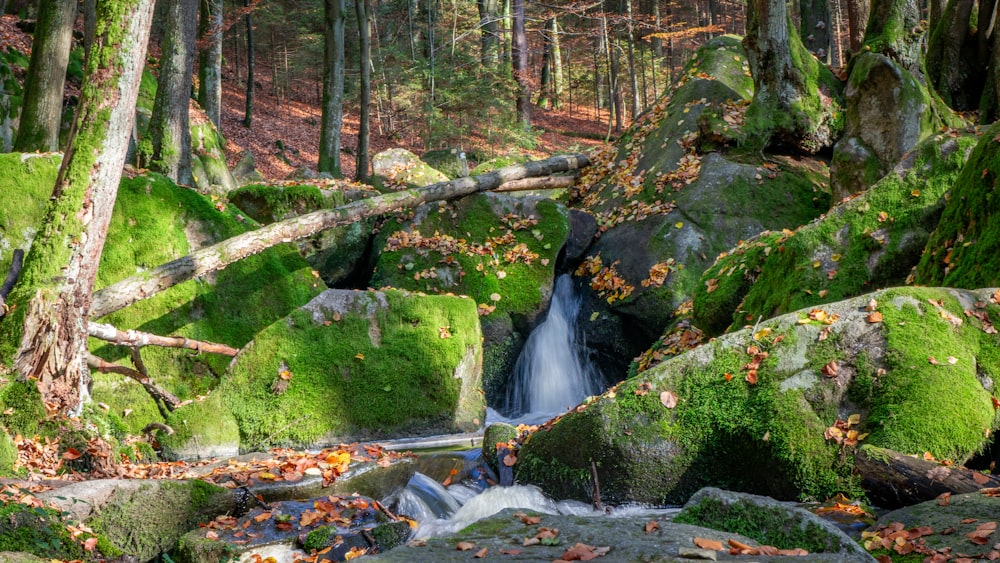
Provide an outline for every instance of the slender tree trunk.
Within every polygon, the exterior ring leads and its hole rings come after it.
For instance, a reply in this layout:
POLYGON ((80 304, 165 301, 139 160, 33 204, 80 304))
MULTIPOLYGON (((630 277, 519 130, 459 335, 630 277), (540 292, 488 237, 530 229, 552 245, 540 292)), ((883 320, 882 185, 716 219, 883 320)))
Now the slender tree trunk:
POLYGON ((531 104, 530 79, 528 67, 528 49, 525 25, 525 0, 513 0, 512 5, 513 14, 512 53, 513 74, 518 86, 518 93, 516 99, 516 111, 522 127, 525 131, 529 131, 531 127, 531 121, 530 108, 531 104))
POLYGON ((949 0, 928 0, 929 6, 928 29, 933 30, 940 20, 943 14, 948 1, 949 0))
MULTIPOLYGON (((255 58, 253 24, 252 13, 248 11, 245 17, 246 31, 247 76, 245 102, 245 112, 243 122, 244 127, 250 128, 252 123, 253 105, 255 86, 254 66, 255 62, 255 58)), ((251 0, 244 0, 244 5, 247 9, 251 7, 251 0)))
MULTIPOLYGON (((89 56, 96 31, 96 0, 83 0, 82 10, 84 22, 84 33, 83 40, 85 61, 89 56)), ((0 15, 2 15, 2 10, 0 10, 0 15)))
POLYGON ((551 31, 552 63, 553 71, 552 75, 553 79, 553 107, 557 109, 562 107, 562 101, 565 81, 564 76, 562 60, 562 55, 559 36, 560 32, 557 17, 552 18, 551 31))
POLYGON ((849 46, 851 54, 860 52, 863 47, 865 32, 870 11, 870 0, 847 0, 848 21, 849 33, 849 46))
POLYGON ((615 121, 615 132, 621 132, 624 128, 624 100, 622 92, 620 76, 620 53, 619 49, 620 41, 620 33, 616 30, 615 38, 616 40, 612 46, 609 42, 609 77, 610 95, 614 113, 615 121))
POLYGON ((343 121, 343 108, 345 61, 345 0, 324 0, 324 40, 325 44, 324 57, 322 111, 318 170, 339 177, 342 172, 340 152, 341 146, 341 132, 343 121))
POLYGON ((800 35, 806 48, 827 65, 831 63, 832 41, 831 11, 828 0, 799 0, 801 22, 800 27, 800 35))
POLYGON ((201 249, 188 256, 177 259, 136 276, 122 280, 95 293, 90 316, 96 319, 153 296, 173 285, 223 269, 230 264, 279 244, 303 239, 326 229, 357 222, 368 217, 373 217, 431 202, 452 199, 478 192, 494 190, 514 181, 581 169, 590 165, 589 158, 584 154, 554 156, 549 159, 505 167, 483 175, 460 178, 419 188, 390 193, 357 201, 337 208, 321 210, 264 226, 201 249))
POLYGON ((198 99, 200 104, 216 128, 221 131, 221 115, 222 93, 221 77, 223 29, 223 0, 201 0, 199 33, 201 40, 204 44, 199 57, 199 86, 198 99))
POLYGON ((368 180, 370 164, 369 160, 371 93, 371 44, 369 24, 365 4, 367 0, 355 0, 359 33, 360 59, 360 114, 357 153, 356 158, 356 173, 355 177, 358 182, 368 180))
POLYGON ((552 52, 551 31, 553 19, 551 18, 545 21, 542 34, 543 46, 541 69, 541 73, 539 85, 539 96, 537 104, 540 108, 547 109, 552 99, 551 91, 552 73, 552 52))
POLYGON ((928 82, 941 96, 944 101, 954 109, 961 110, 970 109, 966 94, 961 57, 962 46, 968 34, 971 16, 975 0, 950 0, 936 27, 931 34, 927 48, 926 65, 928 82))
POLYGON ((40 231, 29 252, 20 281, 8 301, 17 307, 0 325, 0 358, 10 360, 21 378, 35 379, 47 409, 67 413, 80 411, 87 395, 88 375, 87 322, 92 300, 93 286, 123 167, 145 55, 153 8, 153 0, 98 0, 97 7, 98 34, 92 47, 94 56, 88 61, 72 135, 40 231), (15 355, 9 347, 18 343, 15 355))
POLYGON ((977 40, 978 68, 984 72, 988 72, 991 41, 995 42, 994 32, 998 15, 996 0, 980 0, 979 6, 977 34, 977 40))
POLYGON ((632 14, 632 4, 631 0, 625 0, 626 14, 626 33, 628 66, 631 90, 631 95, 630 99, 632 122, 636 119, 640 111, 640 97, 637 74, 634 43, 634 30, 632 14))
POLYGON ((496 68, 499 61, 500 38, 498 34, 500 14, 500 5, 498 0, 477 0, 477 6, 480 18, 480 26, 481 64, 487 68, 496 68))
POLYGON ((62 116, 64 83, 71 45, 73 25, 76 17, 77 0, 49 0, 41 3, 32 43, 32 53, 22 98, 23 102, 18 133, 13 146, 16 152, 53 151, 58 149, 60 125, 62 116))
POLYGON ((159 80, 150 123, 150 133, 153 149, 152 168, 180 184, 189 185, 193 183, 191 167, 191 145, 189 113, 197 22, 197 0, 175 0, 168 3, 167 17, 162 44, 162 51, 159 80))
POLYGON ((501 68, 512 70, 512 49, 513 45, 512 24, 512 0, 502 0, 503 4, 503 13, 502 24, 503 28, 501 33, 502 39, 501 43, 502 47, 501 60, 501 68))

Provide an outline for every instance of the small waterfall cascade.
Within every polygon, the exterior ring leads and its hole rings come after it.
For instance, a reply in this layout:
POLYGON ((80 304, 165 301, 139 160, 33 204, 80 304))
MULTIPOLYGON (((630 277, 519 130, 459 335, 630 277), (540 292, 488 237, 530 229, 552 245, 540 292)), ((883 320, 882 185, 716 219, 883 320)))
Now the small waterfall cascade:
POLYGON ((562 274, 556 281, 550 308, 545 321, 536 327, 529 337, 516 363, 504 410, 510 417, 541 414, 556 415, 576 406, 587 397, 601 392, 603 385, 599 372, 585 359, 583 341, 577 337, 576 320, 580 306, 580 299, 574 292, 572 278, 567 274, 562 274))

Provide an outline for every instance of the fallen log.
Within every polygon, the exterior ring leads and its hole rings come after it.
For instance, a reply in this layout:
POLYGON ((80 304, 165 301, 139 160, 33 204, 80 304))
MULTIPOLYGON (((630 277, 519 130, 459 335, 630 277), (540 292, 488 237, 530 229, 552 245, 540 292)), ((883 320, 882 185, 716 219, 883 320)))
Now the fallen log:
POLYGON ((435 201, 447 200, 479 192, 493 190, 507 182, 580 169, 589 165, 589 158, 583 154, 558 156, 543 160, 505 167, 480 176, 463 178, 360 200, 337 208, 317 211, 272 224, 228 239, 114 284, 94 293, 90 316, 96 319, 154 295, 174 285, 219 270, 236 261, 258 253, 272 246, 305 238, 323 230, 356 222, 364 218, 435 201))
POLYGON ((194 350, 198 352, 214 353, 232 357, 238 353, 237 349, 223 344, 194 340, 182 337, 170 336, 162 336, 135 330, 122 331, 113 326, 94 322, 88 322, 88 335, 115 344, 137 348, 150 345, 194 350))
POLYGON ((576 181, 577 177, 576 173, 571 175, 554 175, 509 181, 502 184, 492 191, 497 192, 512 192, 517 191, 551 189, 571 187, 576 181))
MULTIPOLYGON (((126 376, 135 380, 141 384, 160 407, 161 400, 167 411, 172 411, 179 407, 181 402, 177 397, 168 391, 160 387, 148 376, 134 369, 107 361, 91 354, 88 358, 87 362, 89 367, 103 373, 114 373, 126 376)), ((166 417, 168 413, 160 412, 166 417)))
POLYGON ((892 509, 916 504, 937 498, 945 493, 958 494, 975 492, 981 489, 1000 486, 1000 477, 956 466, 946 466, 939 463, 901 454, 892 450, 870 446, 859 448, 854 457, 854 472, 861 476, 861 484, 870 502, 881 508, 892 509))

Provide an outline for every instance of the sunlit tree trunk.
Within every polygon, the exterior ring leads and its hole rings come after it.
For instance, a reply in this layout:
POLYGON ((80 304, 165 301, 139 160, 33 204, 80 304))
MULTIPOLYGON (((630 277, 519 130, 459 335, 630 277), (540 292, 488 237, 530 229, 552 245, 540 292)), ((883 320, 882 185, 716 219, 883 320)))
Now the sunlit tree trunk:
POLYGON ((149 129, 153 148, 151 168, 165 175, 180 184, 189 185, 193 183, 191 167, 191 145, 189 113, 197 22, 197 0, 171 0, 167 6, 159 78, 149 129))
POLYGON ((481 64, 488 68, 495 68, 499 61, 500 38, 499 34, 500 4, 498 0, 477 0, 477 6, 480 18, 480 26, 481 64))
POLYGON ((525 7, 524 0, 513 0, 512 5, 513 18, 512 41, 512 60, 514 77, 518 85, 518 91, 516 99, 516 110, 523 129, 527 132, 531 127, 531 116, 530 111, 531 103, 530 80, 528 65, 528 49, 525 25, 525 7))
POLYGON ((0 325, 0 357, 6 362, 12 358, 19 378, 36 380, 47 409, 64 413, 79 412, 86 398, 89 376, 87 366, 87 325, 95 277, 121 176, 141 78, 153 8, 153 0, 97 0, 97 32, 85 73, 82 90, 69 145, 39 231, 29 252, 19 282, 7 301, 17 307, 0 325))
POLYGON ((344 0, 324 0, 324 57, 322 111, 318 170, 339 177, 342 172, 340 155, 343 114, 344 81, 345 65, 345 4, 344 0))
POLYGON ((71 45, 73 25, 76 17, 77 0, 48 0, 41 3, 32 43, 32 53, 22 98, 23 102, 18 133, 13 146, 16 152, 53 151, 58 149, 59 135, 63 104, 63 92, 71 45))
POLYGON ((201 0, 199 36, 204 44, 200 53, 199 62, 199 86, 198 99, 201 106, 215 126, 217 130, 221 130, 221 115, 222 93, 221 77, 223 29, 223 0, 201 0))
POLYGON ((355 0, 359 34, 360 60, 360 114, 355 178, 359 181, 365 181, 369 178, 370 158, 370 121, 371 99, 371 44, 369 23, 365 4, 367 0, 355 0))
POLYGON ((562 107, 562 101, 565 82, 563 69, 561 48, 559 34, 560 36, 559 26, 557 18, 552 18, 551 29, 550 27, 552 54, 552 77, 553 81, 552 96, 553 107, 557 109, 562 107))
MULTIPOLYGON (((252 123, 253 106, 255 86, 255 54, 252 12, 248 11, 245 17, 247 57, 247 76, 245 100, 245 107, 243 123, 245 127, 250 128, 252 123)), ((250 8, 251 4, 251 0, 244 0, 244 8, 250 8)))

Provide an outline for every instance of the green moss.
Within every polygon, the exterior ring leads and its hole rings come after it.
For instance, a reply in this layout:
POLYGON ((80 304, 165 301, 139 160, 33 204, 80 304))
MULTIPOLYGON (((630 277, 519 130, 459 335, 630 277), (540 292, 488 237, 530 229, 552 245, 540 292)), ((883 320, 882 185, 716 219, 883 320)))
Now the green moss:
POLYGON ((161 433, 158 437, 165 458, 170 459, 191 457, 192 453, 202 457, 214 456, 217 447, 232 448, 239 444, 239 430, 235 418, 230 414, 219 393, 214 393, 202 401, 195 401, 171 412, 165 423, 174 430, 174 434, 166 435, 161 433))
POLYGON ((883 285, 901 284, 917 261, 916 254, 923 247, 936 223, 941 206, 940 198, 949 190, 963 168, 967 151, 975 139, 969 135, 947 140, 936 135, 915 148, 913 165, 904 174, 891 173, 863 194, 833 209, 824 217, 792 232, 765 233, 732 249, 704 273, 696 287, 694 299, 695 324, 711 332, 728 323, 735 329, 760 317, 769 318, 778 314, 859 295, 883 285))
POLYGON ((341 202, 328 202, 319 188, 310 185, 296 184, 288 186, 272 186, 255 184, 245 186, 231 193, 228 198, 252 218, 263 224, 267 224, 293 216, 320 209, 328 206, 332 207, 343 203, 341 202))
POLYGON ((782 508, 761 506, 748 502, 725 503, 716 499, 706 498, 699 503, 687 506, 673 518, 674 522, 690 524, 739 534, 755 540, 762 544, 784 549, 802 548, 811 553, 840 552, 842 547, 840 539, 814 522, 809 521, 782 508))
POLYGON ((309 310, 300 310, 258 334, 252 346, 240 355, 219 390, 239 424, 242 449, 256 451, 275 444, 309 445, 334 436, 360 434, 378 437, 394 431, 416 433, 431 428, 444 431, 472 430, 481 418, 482 396, 462 396, 479 385, 454 377, 456 365, 475 360, 481 337, 474 301, 448 296, 418 296, 392 291, 356 295, 355 309, 368 310, 367 314, 323 312, 318 322, 309 310), (286 384, 279 374, 285 370, 292 375, 286 384), (442 338, 444 328, 449 336, 442 338))
POLYGON ((531 160, 521 154, 516 156, 502 156, 489 159, 475 166, 470 173, 471 176, 482 175, 504 167, 523 163, 531 160))
MULTIPOLYGON (((199 340, 224 343, 239 348, 248 342, 258 331, 310 299, 323 288, 294 248, 283 244, 237 262, 204 280, 189 280, 99 320, 124 330, 132 328, 163 335, 178 335, 199 340)), ((245 232, 251 223, 230 205, 220 212, 209 199, 192 190, 178 187, 163 176, 153 174, 122 181, 98 274, 98 288, 186 255, 196 248, 245 232)), ((147 347, 141 352, 145 365, 156 381, 183 400, 205 393, 215 386, 231 358, 218 355, 193 355, 187 350, 147 347)), ((136 383, 118 375, 95 374, 94 398, 111 406, 111 411, 121 416, 127 408, 132 412, 125 420, 132 434, 138 434, 147 423, 163 419, 149 395, 136 383)), ((110 361, 128 360, 128 348, 92 342, 92 352, 110 361)))
POLYGON ((39 429, 39 422, 47 416, 42 402, 41 395, 34 381, 15 381, 8 382, 0 391, 0 411, 11 414, 0 414, 0 422, 11 434, 19 434, 30 437, 36 434, 39 429))
POLYGON ((84 553, 82 545, 73 538, 67 529, 60 513, 50 508, 34 507, 11 502, 0 507, 0 552, 28 552, 42 557, 58 559, 83 559, 84 553))
POLYGON ((11 436, 5 431, 0 431, 0 476, 7 477, 14 475, 14 466, 18 458, 18 450, 11 436))
POLYGON ((1000 176, 1000 154, 995 139, 1000 133, 1000 125, 995 125, 985 131, 963 170, 951 187, 943 215, 922 256, 915 277, 917 283, 929 285, 943 285, 967 288, 991 287, 1000 285, 1000 200, 997 196, 1000 176))

